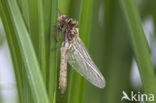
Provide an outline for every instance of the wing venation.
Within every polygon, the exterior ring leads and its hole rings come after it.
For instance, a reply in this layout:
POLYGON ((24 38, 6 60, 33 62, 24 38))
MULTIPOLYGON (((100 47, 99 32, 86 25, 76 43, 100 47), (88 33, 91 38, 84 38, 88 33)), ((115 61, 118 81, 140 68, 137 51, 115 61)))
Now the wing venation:
POLYGON ((105 81, 103 76, 100 71, 99 71, 97 67, 94 63, 90 56, 85 48, 84 44, 83 43, 79 37, 76 42, 68 52, 68 61, 69 63, 72 67, 74 69, 78 72, 90 82, 94 85, 100 88, 106 87, 105 86, 105 81))

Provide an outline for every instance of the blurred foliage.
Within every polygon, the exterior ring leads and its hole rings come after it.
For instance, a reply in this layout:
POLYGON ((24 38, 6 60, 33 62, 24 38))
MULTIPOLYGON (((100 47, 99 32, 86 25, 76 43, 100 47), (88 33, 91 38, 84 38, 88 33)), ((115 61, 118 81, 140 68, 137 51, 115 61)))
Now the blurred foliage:
POLYGON ((154 22, 154 27, 155 33, 156 35, 156 9, 155 8, 156 0, 143 0, 143 2, 141 4, 140 9, 141 15, 143 19, 149 16, 151 16, 154 22))
MULTIPOLYGON (((140 28, 135 31, 142 29, 141 22, 137 19, 139 18, 143 19, 149 16, 151 16, 154 22, 155 33, 156 31, 156 11, 155 7, 156 1, 154 0, 138 0, 137 3, 137 7, 139 11, 139 15, 134 3, 137 2, 132 2, 133 7, 127 3, 127 9, 123 8, 125 5, 122 0, 85 0, 87 1, 79 0, 46 0, 42 2, 41 0, 14 0, 18 5, 17 9, 21 10, 17 14, 21 15, 22 19, 23 28, 25 28, 27 32, 21 35, 29 35, 27 39, 31 40, 29 44, 32 44, 31 49, 37 59, 32 59, 37 62, 41 72, 41 77, 44 81, 42 85, 46 88, 46 92, 42 91, 39 91, 40 94, 44 93, 49 96, 50 103, 120 103, 122 95, 122 91, 126 91, 128 94, 132 91, 138 91, 145 92, 152 88, 139 88, 139 89, 132 87, 131 76, 131 70, 132 60, 135 54, 138 64, 142 66, 138 69, 143 72, 141 73, 142 81, 146 80, 143 85, 151 85, 147 83, 150 83, 148 79, 150 76, 146 77, 147 72, 144 64, 146 64, 145 60, 141 59, 144 63, 140 62, 139 55, 145 51, 145 53, 149 53, 148 50, 149 50, 148 45, 143 45, 144 51, 142 48, 135 48, 136 44, 135 43, 141 43, 142 44, 146 42, 143 31, 134 33, 135 29, 130 29, 128 25, 140 28), (106 87, 102 89, 97 88, 84 79, 77 73, 68 65, 68 77, 67 90, 65 94, 61 96, 58 84, 59 78, 59 71, 60 55, 59 50, 55 51, 48 51, 52 48, 56 48, 61 43, 56 43, 54 36, 56 32, 57 18, 57 7, 63 14, 67 14, 69 17, 74 18, 79 21, 80 36, 85 44, 89 52, 95 63, 100 70, 104 76, 106 80, 106 87), (131 20, 132 22, 128 23, 129 19, 127 19, 124 13, 125 12, 129 11, 127 10, 132 11, 128 13, 133 15, 134 19, 131 20), (141 39, 139 38, 135 39, 136 34, 140 34, 141 39), (141 52, 135 52, 139 49, 141 52), (134 43, 134 40, 139 41, 134 43), (135 16, 138 17, 136 20, 135 16), (138 25, 134 24, 137 23, 138 25)), ((39 90, 34 89, 36 88, 31 89, 32 84, 29 76, 33 73, 35 75, 40 77, 40 72, 39 74, 35 74, 35 71, 29 71, 26 75, 27 68, 24 64, 23 55, 21 48, 24 47, 20 45, 20 39, 17 37, 21 34, 16 32, 20 29, 13 23, 16 21, 12 21, 12 14, 10 14, 10 8, 8 8, 8 4, 11 5, 8 0, 5 2, 2 0, 0 1, 4 4, 0 4, 1 15, 3 16, 3 21, 7 34, 7 38, 11 53, 15 71, 18 90, 19 98, 20 103, 36 103, 35 100, 39 100, 42 98, 42 94, 38 99, 33 98, 38 94, 31 93, 39 90)), ((121 103, 130 103, 126 100, 121 103)), ((153 68, 149 66, 152 73, 154 74, 152 70, 153 68)), ((0 45, 2 40, 0 36, 0 45)), ((151 56, 147 56, 149 60, 151 56)), ((33 85, 41 85, 37 83, 33 85)), ((132 103, 140 103, 138 102, 130 102, 132 103)), ((131 2, 128 0, 124 2, 131 2)), ((152 80, 155 80, 154 76, 152 80)))
POLYGON ((2 46, 4 42, 4 35, 3 37, 0 33, 0 46, 2 46))
MULTIPOLYGON (((94 25, 92 30, 93 30, 91 38, 91 53, 95 59, 96 64, 97 64, 103 73, 106 79, 106 88, 102 89, 103 90, 96 88, 95 90, 93 86, 92 86, 87 90, 91 92, 92 93, 87 93, 93 97, 89 98, 97 98, 96 101, 100 102, 99 103, 103 100, 107 103, 118 103, 122 100, 119 99, 122 97, 122 92, 123 90, 127 91, 131 88, 130 83, 130 71, 132 56, 132 52, 127 31, 126 32, 127 28, 125 21, 124 23, 124 18, 122 15, 121 9, 119 7, 118 9, 119 5, 118 1, 112 1, 108 0, 102 1, 102 0, 99 2, 95 2, 96 5, 94 5, 96 9, 94 9, 95 17, 94 15, 93 23, 94 25), (95 41, 97 42, 92 42, 95 41), (118 82, 121 81, 123 82, 118 82)), ((93 103, 95 103, 95 100, 93 100, 88 99, 88 102, 93 103)))
POLYGON ((156 95, 156 83, 155 74, 154 69, 151 58, 151 53, 149 47, 149 45, 142 26, 141 18, 137 9, 137 6, 135 1, 131 0, 132 1, 126 1, 122 0, 120 1, 126 20, 126 21, 128 25, 130 34, 131 44, 133 48, 134 54, 138 67, 140 74, 140 75, 142 82, 143 88, 145 93, 148 94, 153 93, 151 94, 156 95))
POLYGON ((5 38, 4 35, 4 31, 1 20, 0 18, 0 46, 2 46, 4 42, 5 38))
POLYGON ((0 83, 0 103, 3 103, 2 90, 2 85, 0 83))

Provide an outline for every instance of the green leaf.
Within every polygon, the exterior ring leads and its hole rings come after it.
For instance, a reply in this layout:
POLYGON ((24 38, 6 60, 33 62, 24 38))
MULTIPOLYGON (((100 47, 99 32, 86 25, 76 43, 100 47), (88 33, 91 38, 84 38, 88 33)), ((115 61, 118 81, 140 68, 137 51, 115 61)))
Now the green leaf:
MULTIPOLYGON (((56 103, 56 91, 58 87, 57 86, 57 51, 51 51, 49 57, 49 82, 48 80, 49 84, 48 87, 49 97, 50 103, 56 103)), ((56 0, 52 0, 51 3, 51 7, 52 7, 50 11, 52 12, 50 12, 51 14, 50 29, 50 48, 57 48, 56 45, 56 41, 55 36, 57 32, 56 28, 57 26, 57 15, 58 9, 57 4, 58 6, 58 1, 56 0)))
MULTIPOLYGON (((89 48, 90 33, 91 27, 92 11, 93 4, 93 0, 84 0, 82 1, 81 2, 81 8, 80 15, 79 28, 80 32, 79 30, 80 37, 84 43, 88 50, 89 48)), ((70 91, 68 96, 70 96, 69 101, 68 99, 68 103, 83 103, 85 102, 86 88, 86 80, 75 71, 73 71, 71 82, 72 84, 70 86, 70 91)))
POLYGON ((23 75, 22 77, 23 73, 22 75, 23 70, 22 61, 21 55, 17 41, 15 36, 15 32, 13 28, 13 23, 11 22, 11 18, 9 14, 8 8, 7 8, 5 3, 0 1, 1 2, 0 5, 0 9, 1 17, 3 24, 5 30, 6 38, 8 42, 9 47, 13 63, 14 69, 16 80, 18 92, 19 98, 19 102, 22 102, 23 100, 24 95, 23 92, 23 75))
POLYGON ((46 91, 42 76, 40 70, 38 62, 33 46, 27 30, 21 14, 19 9, 15 0, 11 0, 13 1, 5 1, 5 4, 6 2, 8 9, 9 7, 10 12, 5 12, 12 16, 11 20, 13 24, 13 27, 16 33, 16 39, 19 45, 20 51, 22 58, 23 63, 25 67, 26 74, 28 78, 29 86, 30 84, 31 91, 33 98, 36 103, 49 103, 48 97, 46 91))
POLYGON ((39 23, 38 21, 39 29, 39 48, 40 48, 39 52, 40 56, 39 55, 40 59, 40 64, 41 70, 43 74, 43 79, 46 85, 46 80, 47 68, 47 64, 46 61, 47 63, 46 59, 47 61, 46 56, 46 43, 45 45, 46 41, 45 43, 46 39, 45 29, 44 31, 45 28, 43 27, 45 26, 44 24, 44 20, 43 16, 44 18, 43 11, 43 3, 42 2, 44 1, 40 0, 37 0, 38 2, 37 1, 38 5, 38 13, 39 23))
POLYGON ((144 88, 144 91, 149 94, 154 93, 152 94, 156 95, 156 82, 154 70, 152 63, 151 58, 149 47, 146 39, 145 36, 142 25, 141 21, 140 16, 137 9, 136 2, 133 0, 120 0, 121 5, 123 10, 129 27, 130 33, 130 37, 133 48, 135 55, 136 60, 138 65, 141 77, 144 88))

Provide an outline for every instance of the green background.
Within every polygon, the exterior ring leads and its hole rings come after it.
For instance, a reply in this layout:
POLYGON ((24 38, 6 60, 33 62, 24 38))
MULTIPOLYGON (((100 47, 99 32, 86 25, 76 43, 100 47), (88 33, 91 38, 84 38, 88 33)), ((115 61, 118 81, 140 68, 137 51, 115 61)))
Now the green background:
MULTIPOLYGON (((18 93, 18 102, 21 103, 129 103, 130 101, 125 100, 121 101, 122 96, 122 91, 126 91, 129 96, 131 91, 152 94, 156 95, 156 80, 154 68, 151 56, 152 51, 149 46, 143 29, 142 22, 145 19, 150 16, 154 25, 155 30, 156 18, 156 7, 155 9, 156 1, 154 0, 79 0, 9 0, 0 0, 0 16, 3 24, 13 63, 18 93), (67 90, 64 95, 61 94, 58 86, 59 78, 60 52, 58 48, 55 52, 49 49, 59 47, 61 43, 56 43, 55 38, 57 22, 57 17, 58 7, 62 14, 67 14, 70 18, 74 18, 79 21, 78 27, 80 31, 80 37, 84 43, 93 60, 104 76, 106 80, 106 88, 100 89, 92 85, 71 68, 68 63, 68 77, 67 90), (134 88, 131 78, 132 60, 135 59, 137 63, 142 83, 142 85, 138 88, 134 88)), ((0 34, 0 45, 3 40, 0 34)), ((131 103, 140 103, 134 101, 131 103)), ((0 103, 3 103, 1 99, 0 103)), ((156 101, 152 102, 156 103, 156 101)))

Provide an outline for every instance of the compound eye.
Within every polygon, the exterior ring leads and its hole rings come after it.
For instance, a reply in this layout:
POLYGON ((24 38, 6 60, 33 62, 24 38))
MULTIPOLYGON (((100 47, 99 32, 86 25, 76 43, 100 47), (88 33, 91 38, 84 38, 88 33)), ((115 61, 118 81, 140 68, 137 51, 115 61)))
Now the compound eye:
POLYGON ((72 24, 73 19, 70 19, 68 23, 68 24, 72 24))
POLYGON ((68 16, 66 15, 62 15, 62 17, 64 20, 68 18, 68 16))
POLYGON ((71 22, 73 23, 71 24, 76 25, 77 23, 77 21, 75 20, 71 22))
POLYGON ((76 25, 77 23, 77 21, 71 18, 68 23, 70 25, 76 25))

